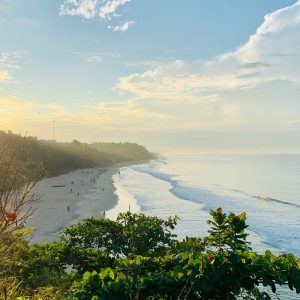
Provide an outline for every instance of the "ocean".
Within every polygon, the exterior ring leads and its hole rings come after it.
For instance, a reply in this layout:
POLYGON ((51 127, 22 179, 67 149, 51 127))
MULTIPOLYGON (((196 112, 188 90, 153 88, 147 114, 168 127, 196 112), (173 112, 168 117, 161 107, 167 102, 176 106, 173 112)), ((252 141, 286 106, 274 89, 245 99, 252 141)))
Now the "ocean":
POLYGON ((165 217, 177 215, 180 219, 175 232, 180 240, 188 235, 202 237, 207 235, 208 226, 206 222, 210 217, 209 210, 221 207, 227 212, 239 213, 246 210, 249 227, 248 233, 253 249, 260 252, 270 249, 276 253, 282 253, 291 252, 300 257, 300 155, 227 155, 223 156, 185 155, 161 155, 156 159, 144 164, 135 165, 122 168, 119 173, 114 175, 114 182, 119 200, 119 204, 112 210, 107 212, 108 217, 115 218, 119 212, 128 210, 130 205, 130 211, 165 217))

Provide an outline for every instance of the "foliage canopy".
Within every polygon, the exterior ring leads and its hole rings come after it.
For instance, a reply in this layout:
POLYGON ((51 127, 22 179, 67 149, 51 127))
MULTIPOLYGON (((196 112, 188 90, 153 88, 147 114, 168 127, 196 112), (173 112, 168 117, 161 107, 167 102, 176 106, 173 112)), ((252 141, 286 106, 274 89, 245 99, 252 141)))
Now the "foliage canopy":
POLYGON ((207 222, 212 226, 207 238, 188 238, 179 242, 172 233, 177 221, 177 217, 164 220, 142 214, 125 213, 120 215, 116 221, 101 219, 88 219, 65 230, 59 241, 43 245, 33 245, 29 247, 25 257, 26 267, 22 267, 24 288, 61 288, 61 295, 66 299, 86 300, 91 299, 224 299, 271 299, 269 294, 276 293, 280 286, 285 286, 296 293, 300 293, 300 260, 291 254, 273 255, 269 250, 262 254, 251 251, 245 231, 247 227, 245 212, 239 215, 231 214, 227 215, 220 209, 211 212, 212 219, 207 222), (72 273, 65 273, 66 266, 72 267, 72 273), (46 280, 39 270, 50 275, 46 280), (265 287, 270 290, 261 289, 265 287))
POLYGON ((49 176, 54 176, 62 174, 75 169, 94 167, 103 167, 115 162, 146 160, 153 158, 152 154, 142 146, 134 143, 97 143, 91 144, 81 143, 76 140, 70 143, 58 143, 54 141, 47 141, 39 140, 34 137, 23 137, 10 132, 6 133, 0 130, 0 152, 5 160, 9 160, 12 152, 11 148, 15 148, 16 144, 20 146, 14 156, 13 165, 14 169, 18 169, 20 174, 28 177, 36 174, 41 168, 45 168, 49 176))

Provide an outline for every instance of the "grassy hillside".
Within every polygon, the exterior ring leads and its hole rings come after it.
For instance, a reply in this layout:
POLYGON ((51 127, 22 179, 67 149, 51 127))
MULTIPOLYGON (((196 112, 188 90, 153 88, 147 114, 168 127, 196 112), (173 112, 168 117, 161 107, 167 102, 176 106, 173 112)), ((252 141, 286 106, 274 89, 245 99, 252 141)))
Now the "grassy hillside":
POLYGON ((152 157, 151 153, 142 146, 131 143, 111 143, 107 144, 103 143, 98 143, 91 145, 79 142, 75 140, 71 143, 51 143, 39 140, 33 137, 24 137, 11 133, 0 132, 0 156, 3 161, 7 161, 15 151, 13 162, 14 169, 18 169, 19 173, 29 176, 38 169, 45 167, 47 171, 48 176, 55 176, 75 169, 100 166, 101 167, 106 166, 114 162, 142 160, 150 159, 152 157))

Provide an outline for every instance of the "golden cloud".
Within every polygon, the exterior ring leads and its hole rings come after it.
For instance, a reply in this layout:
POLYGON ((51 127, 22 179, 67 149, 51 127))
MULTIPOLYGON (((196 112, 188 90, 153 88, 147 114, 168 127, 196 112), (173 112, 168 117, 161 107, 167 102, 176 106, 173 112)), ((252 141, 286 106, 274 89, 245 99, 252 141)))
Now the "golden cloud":
POLYGON ((12 78, 8 71, 4 71, 0 70, 0 82, 3 81, 1 82, 6 81, 12 79, 12 78))

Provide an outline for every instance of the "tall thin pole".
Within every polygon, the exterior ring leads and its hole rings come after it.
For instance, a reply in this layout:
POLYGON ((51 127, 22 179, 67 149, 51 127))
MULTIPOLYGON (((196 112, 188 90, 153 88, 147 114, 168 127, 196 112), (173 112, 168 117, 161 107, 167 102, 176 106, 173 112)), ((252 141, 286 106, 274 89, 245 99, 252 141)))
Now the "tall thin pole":
POLYGON ((52 138, 54 142, 55 140, 55 122, 53 119, 53 123, 52 134, 52 138))

